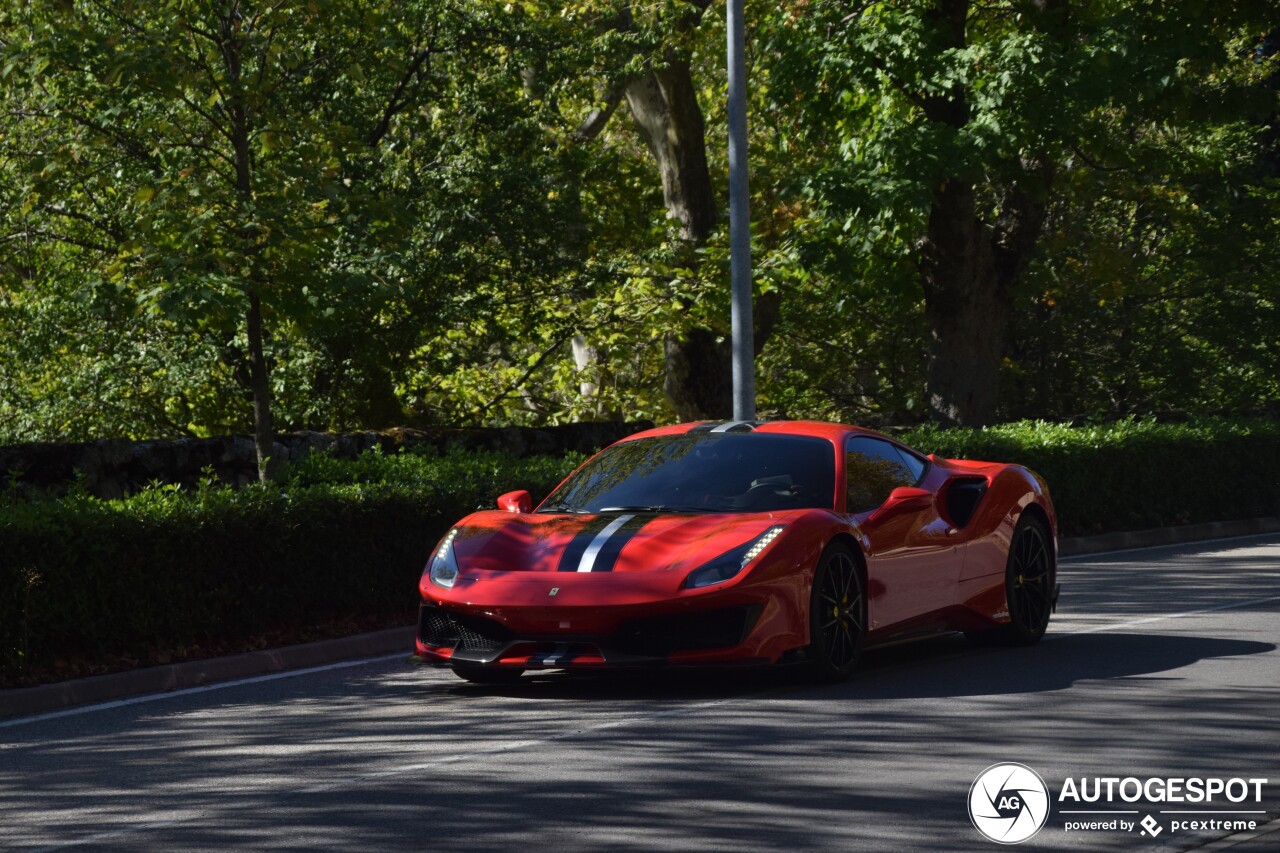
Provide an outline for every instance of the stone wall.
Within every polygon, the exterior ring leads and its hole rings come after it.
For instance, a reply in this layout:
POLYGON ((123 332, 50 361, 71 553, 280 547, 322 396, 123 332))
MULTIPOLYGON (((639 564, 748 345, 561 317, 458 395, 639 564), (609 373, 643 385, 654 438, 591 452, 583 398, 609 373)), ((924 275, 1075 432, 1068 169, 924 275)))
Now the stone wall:
MULTIPOLYGON (((112 499, 154 482, 194 486, 209 469, 223 482, 239 486, 257 480, 255 449, 250 436, 237 435, 203 439, 188 438, 135 441, 119 439, 77 443, 41 443, 0 447, 0 487, 35 488, 60 493, 79 476, 90 494, 112 499)), ((502 451, 518 456, 561 455, 572 450, 588 454, 621 438, 652 426, 649 422, 604 422, 571 424, 548 428, 404 429, 338 434, 304 432, 279 435, 275 445, 275 457, 294 461, 313 451, 326 451, 340 457, 352 457, 375 446, 390 454, 404 448, 441 452, 451 448, 502 451)))

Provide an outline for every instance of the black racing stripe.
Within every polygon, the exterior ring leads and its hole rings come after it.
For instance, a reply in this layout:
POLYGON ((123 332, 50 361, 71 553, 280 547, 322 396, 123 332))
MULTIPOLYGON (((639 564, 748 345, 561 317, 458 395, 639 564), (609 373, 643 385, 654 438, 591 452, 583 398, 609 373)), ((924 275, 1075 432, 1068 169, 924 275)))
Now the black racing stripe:
POLYGON ((574 537, 566 547, 558 564, 558 572, 576 572, 583 555, 596 536, 606 527, 616 519, 615 515, 605 514, 598 516, 586 524, 574 537))
POLYGON ((720 424, 717 423, 705 423, 689 429, 686 434, 703 433, 707 433, 720 424))
POLYGON ((627 521, 606 541, 597 555, 592 570, 594 572, 612 572, 621 552, 626 545, 642 528, 655 519, 658 515, 650 513, 637 515, 627 521))

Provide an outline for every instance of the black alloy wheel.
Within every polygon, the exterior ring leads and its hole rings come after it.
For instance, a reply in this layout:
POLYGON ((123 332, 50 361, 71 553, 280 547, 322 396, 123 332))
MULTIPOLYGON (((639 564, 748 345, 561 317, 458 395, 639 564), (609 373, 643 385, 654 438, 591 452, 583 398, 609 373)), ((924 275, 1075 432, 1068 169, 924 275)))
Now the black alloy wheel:
POLYGON ((852 673, 865 641, 867 621, 867 606, 862 574, 853 551, 843 543, 830 543, 822 553, 814 576, 810 606, 810 653, 812 674, 818 680, 830 682, 845 681, 852 673))
POLYGON ((1056 574, 1056 563, 1050 535, 1044 523, 1036 517, 1024 514, 1017 525, 1011 544, 1007 563, 1005 584, 1010 622, 1001 629, 1001 639, 1012 645, 1031 645, 1037 643, 1045 633, 1053 610, 1056 574))

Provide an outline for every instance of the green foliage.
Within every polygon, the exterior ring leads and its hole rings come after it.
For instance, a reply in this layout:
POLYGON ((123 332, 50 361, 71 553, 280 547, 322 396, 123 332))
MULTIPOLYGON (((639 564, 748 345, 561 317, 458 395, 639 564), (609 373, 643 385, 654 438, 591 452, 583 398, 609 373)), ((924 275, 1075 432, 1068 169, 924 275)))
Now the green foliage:
POLYGON ((1020 463, 1039 473, 1049 485, 1064 536, 1212 521, 1271 516, 1280 513, 1280 424, 1273 420, 1206 418, 1183 423, 1159 423, 1152 420, 1128 419, 1105 425, 1075 427, 1038 421, 1026 421, 982 429, 939 429, 928 425, 902 434, 898 438, 921 451, 946 457, 1020 463))
POLYGON ((1111 3, 963 4, 967 38, 963 46, 935 44, 937 1, 910 0, 899 3, 792 2, 762 24, 773 99, 793 104, 787 150, 798 162, 794 179, 809 222, 799 246, 823 298, 808 304, 797 336, 782 336, 780 350, 764 356, 805 367, 785 374, 784 391, 801 402, 802 376, 811 376, 808 411, 825 395, 823 414, 904 422, 919 419, 925 334, 915 265, 936 188, 954 180, 973 183, 977 219, 996 227, 1019 192, 1049 205, 1037 255, 1013 301, 1014 315, 1003 375, 1004 418, 1115 415, 1165 409, 1246 411, 1280 397, 1275 360, 1280 249, 1270 236, 1280 205, 1274 165, 1280 57, 1260 51, 1260 35, 1277 26, 1274 5, 1261 3, 1193 4, 1111 3), (966 95, 964 120, 956 126, 938 120, 939 100, 960 90, 966 95), (792 344, 813 337, 825 340, 820 357, 792 344))
POLYGON ((514 302, 537 305, 578 254, 565 249, 560 225, 575 216, 573 186, 582 161, 553 127, 546 102, 530 97, 520 75, 543 45, 527 19, 500 3, 247 2, 221 7, 166 0, 113 7, 95 3, 0 5, 0 109, 5 117, 0 147, 0 325, 6 341, 29 337, 0 360, 0 440, 62 439, 243 430, 249 424, 246 314, 251 294, 262 298, 278 423, 283 428, 335 428, 403 424, 406 406, 422 410, 438 401, 419 388, 413 369, 420 352, 435 354, 437 337, 458 330, 479 340, 476 361, 511 337, 537 338, 532 325, 550 314, 516 310, 520 325, 474 336, 467 326, 475 317, 498 316, 514 302), (65 399, 88 386, 119 403, 90 412, 66 412, 65 399))
MULTIPOLYGON (((264 300, 272 394, 280 429, 481 423, 546 424, 601 417, 672 419, 662 388, 665 338, 695 325, 728 333, 728 250, 724 221, 696 253, 667 214, 653 160, 612 90, 676 57, 689 62, 707 129, 707 154, 718 204, 727 202, 723 6, 713 3, 695 28, 675 24, 702 2, 623 3, 618 0, 460 0, 115 3, 0 3, 0 442, 221 433, 249 429, 246 299, 255 287, 264 300), (241 75, 235 80, 210 35, 227 9, 243 12, 241 75), (587 116, 615 105, 614 117, 590 140, 577 134, 587 116), (251 122, 246 161, 233 141, 238 104, 251 122), (578 366, 569 347, 579 334, 591 357, 578 366), (252 165, 249 199, 235 166, 252 165)), ((820 0, 748 1, 753 240, 757 297, 780 303, 777 323, 757 362, 761 411, 878 424, 920 420, 929 343, 916 252, 936 185, 955 176, 975 182, 977 215, 990 222, 1034 159, 1052 165, 1037 253, 1012 300, 1002 392, 1004 418, 1108 415, 1161 410, 1250 411, 1280 401, 1280 244, 1271 237, 1280 214, 1279 55, 1259 49, 1259 35, 1275 27, 1273 3, 1072 2, 1065 36, 1035 19, 1026 4, 969 3, 966 45, 934 44, 930 0, 858 4, 820 0), (950 130, 929 119, 925 102, 959 85, 969 93, 969 121, 950 130)))
POLYGON ((145 651, 242 638, 268 630, 292 630, 353 615, 411 621, 416 604, 415 585, 430 550, 452 522, 476 506, 492 507, 498 493, 526 487, 540 499, 568 473, 581 457, 516 459, 494 454, 432 456, 367 454, 350 462, 317 455, 299 464, 285 486, 252 486, 236 491, 207 483, 193 492, 160 485, 121 500, 103 501, 75 491, 62 500, 0 497, 0 673, 11 674, 64 653, 86 657, 130 655, 145 657, 145 651))

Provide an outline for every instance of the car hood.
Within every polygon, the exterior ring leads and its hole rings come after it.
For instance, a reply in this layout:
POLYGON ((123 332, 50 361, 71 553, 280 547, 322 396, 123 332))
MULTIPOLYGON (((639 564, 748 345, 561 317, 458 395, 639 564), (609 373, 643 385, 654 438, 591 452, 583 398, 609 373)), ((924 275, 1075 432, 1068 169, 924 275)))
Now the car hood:
POLYGON ((453 547, 462 574, 475 572, 647 572, 689 569, 753 540, 771 527, 785 523, 802 512, 710 514, 660 514, 637 512, 614 512, 591 515, 527 514, 492 511, 473 514, 459 524, 453 547))

